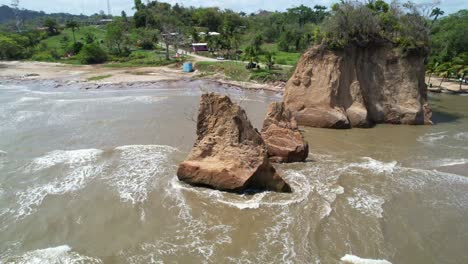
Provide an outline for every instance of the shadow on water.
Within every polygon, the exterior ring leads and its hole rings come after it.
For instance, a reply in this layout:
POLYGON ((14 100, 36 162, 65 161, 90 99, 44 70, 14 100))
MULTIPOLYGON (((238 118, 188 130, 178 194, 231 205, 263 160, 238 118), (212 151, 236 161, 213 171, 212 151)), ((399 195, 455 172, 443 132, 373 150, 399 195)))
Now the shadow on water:
POLYGON ((433 110, 432 116, 432 120, 435 125, 445 123, 458 123, 458 120, 464 116, 460 114, 446 112, 442 111, 439 109, 435 110, 433 110))

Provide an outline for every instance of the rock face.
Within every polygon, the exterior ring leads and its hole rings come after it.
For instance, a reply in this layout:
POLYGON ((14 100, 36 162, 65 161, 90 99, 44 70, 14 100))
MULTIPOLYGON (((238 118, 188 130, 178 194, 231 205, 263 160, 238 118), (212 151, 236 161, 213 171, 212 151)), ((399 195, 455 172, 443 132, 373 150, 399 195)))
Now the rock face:
POLYGON ((426 102, 427 88, 424 81, 425 70, 424 63, 424 56, 418 54, 400 55, 391 44, 383 44, 377 47, 362 48, 358 47, 351 47, 338 51, 327 50, 321 46, 316 46, 312 48, 303 55, 294 74, 287 84, 284 99, 286 106, 293 114, 299 124, 312 127, 335 128, 368 127, 377 123, 406 124, 416 125, 431 124, 431 111, 426 102))
POLYGON ((201 100, 197 124, 197 134, 198 138, 191 152, 186 160, 179 165, 177 175, 180 180, 196 186, 204 186, 223 191, 242 192, 248 189, 256 189, 283 192, 291 192, 290 186, 277 174, 275 169, 269 162, 266 147, 260 135, 252 126, 244 110, 230 101, 229 97, 221 96, 212 93, 203 95, 201 100))
POLYGON ((273 102, 275 103, 270 104, 266 118, 264 122, 261 134, 264 141, 267 146, 269 156, 271 161, 278 162, 302 162, 306 160, 309 151, 308 144, 304 139, 298 128, 297 123, 289 110, 285 109, 284 103, 273 102))

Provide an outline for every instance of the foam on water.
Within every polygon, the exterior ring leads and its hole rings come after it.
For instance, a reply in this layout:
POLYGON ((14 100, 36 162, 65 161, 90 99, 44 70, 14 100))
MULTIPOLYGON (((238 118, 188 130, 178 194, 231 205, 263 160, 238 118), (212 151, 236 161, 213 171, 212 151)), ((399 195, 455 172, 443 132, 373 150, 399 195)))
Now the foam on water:
POLYGON ((168 173, 169 155, 178 150, 170 146, 148 145, 134 145, 132 146, 122 146, 115 149, 118 153, 119 157, 117 167, 107 178, 110 185, 116 188, 122 201, 134 204, 143 203, 147 198, 149 192, 154 188, 164 175, 168 173))
POLYGON ((346 254, 345 256, 341 258, 341 262, 342 261, 347 264, 392 264, 392 263, 386 260, 380 259, 365 259, 354 255, 346 254))
POLYGON ((346 198, 350 206, 362 213, 362 214, 379 218, 383 218, 383 209, 382 207, 385 202, 384 198, 380 197, 376 195, 369 194, 366 190, 360 188, 356 188, 353 190, 354 196, 346 198))
POLYGON ((6 257, 5 264, 9 263, 22 264, 78 264, 87 263, 94 264, 103 263, 100 259, 81 255, 75 252, 67 245, 60 246, 43 249, 40 249, 32 251, 27 252, 20 256, 6 257))
POLYGON ((38 97, 22 97, 16 101, 18 102, 16 103, 21 103, 19 104, 25 103, 34 102, 42 100, 42 98, 38 97))
POLYGON ((97 103, 101 104, 120 103, 138 103, 149 104, 162 101, 167 99, 167 97, 145 96, 117 96, 115 97, 106 97, 75 99, 62 99, 56 100, 56 102, 64 104, 77 103, 97 103))
POLYGON ((201 256, 205 261, 209 261, 214 253, 217 247, 233 242, 230 235, 232 231, 232 227, 214 222, 212 218, 195 217, 192 213, 192 209, 189 204, 183 193, 184 189, 174 184, 177 180, 174 175, 169 182, 167 187, 164 187, 165 196, 175 204, 169 208, 171 213, 175 213, 180 221, 177 224, 177 231, 158 238, 157 240, 150 243, 142 243, 140 246, 141 254, 132 255, 126 258, 128 263, 154 263, 154 260, 161 259, 162 257, 175 256, 184 254, 188 254, 194 257, 193 262, 198 262, 194 260, 201 256))
POLYGON ((449 158, 445 158, 447 159, 443 159, 435 161, 432 163, 436 166, 434 167, 445 167, 459 165, 467 164, 468 163, 468 159, 460 158, 451 159, 449 158))
POLYGON ((73 168, 89 163, 96 160, 104 151, 97 149, 82 149, 80 150, 74 150, 68 151, 60 150, 56 150, 48 153, 44 156, 34 159, 30 165, 26 167, 26 171, 36 171, 46 169, 54 166, 60 164, 66 164, 73 168))
POLYGON ((283 174, 283 178, 289 183, 293 190, 293 194, 280 194, 273 192, 263 192, 250 195, 234 195, 236 196, 228 195, 223 192, 206 188, 196 188, 183 184, 174 178, 171 182, 171 187, 176 189, 194 193, 201 197, 208 197, 216 203, 221 203, 241 210, 248 209, 257 209, 261 207, 287 206, 293 204, 299 203, 307 199, 308 196, 312 189, 306 177, 303 173, 292 170, 288 170, 283 174))
POLYGON ((446 131, 442 131, 444 132, 428 133, 422 136, 418 137, 417 141, 423 143, 432 144, 443 139, 447 138, 448 136, 446 131))
POLYGON ((86 187, 88 183, 103 171, 103 166, 93 164, 103 151, 95 149, 84 149, 86 150, 64 151, 53 151, 42 157, 34 159, 32 163, 26 167, 25 172, 32 173, 51 168, 60 165, 65 166, 65 171, 64 175, 60 176, 49 182, 30 187, 23 191, 20 191, 16 194, 19 207, 15 212, 16 218, 22 218, 32 214, 37 210, 37 207, 41 205, 45 197, 52 195, 62 195, 66 193, 78 191, 86 187))
POLYGON ((456 140, 463 141, 468 141, 468 132, 460 132, 462 133, 458 133, 454 135, 454 137, 456 140))
POLYGON ((356 163, 352 163, 347 167, 352 168, 360 168, 364 169, 369 170, 375 173, 385 173, 392 174, 397 166, 397 162, 395 161, 389 162, 385 162, 379 161, 369 157, 363 157, 364 162, 356 163))
POLYGON ((15 123, 19 123, 33 119, 41 116, 44 115, 44 112, 38 111, 19 111, 12 117, 12 121, 15 123))

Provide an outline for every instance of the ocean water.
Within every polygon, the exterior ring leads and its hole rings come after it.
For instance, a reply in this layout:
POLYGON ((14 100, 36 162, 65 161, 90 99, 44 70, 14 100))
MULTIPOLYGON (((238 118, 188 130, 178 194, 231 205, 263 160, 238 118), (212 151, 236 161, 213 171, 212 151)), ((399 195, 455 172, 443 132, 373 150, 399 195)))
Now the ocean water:
POLYGON ((255 127, 260 128, 268 103, 281 100, 281 94, 262 91, 246 91, 199 81, 107 86, 98 90, 79 89, 79 85, 65 85, 55 89, 55 82, 16 81, 0 79, 0 263, 337 263, 368 264, 468 263, 468 97, 441 94, 429 96, 434 109, 434 126, 400 126, 380 125, 372 129, 334 130, 303 128, 304 134, 310 145, 310 159, 305 163, 275 165, 279 172, 292 186, 293 194, 265 192, 252 195, 236 195, 203 188, 194 188, 178 181, 176 175, 177 166, 186 157, 195 139, 195 122, 199 98, 203 92, 210 91, 229 95, 245 108, 255 127))

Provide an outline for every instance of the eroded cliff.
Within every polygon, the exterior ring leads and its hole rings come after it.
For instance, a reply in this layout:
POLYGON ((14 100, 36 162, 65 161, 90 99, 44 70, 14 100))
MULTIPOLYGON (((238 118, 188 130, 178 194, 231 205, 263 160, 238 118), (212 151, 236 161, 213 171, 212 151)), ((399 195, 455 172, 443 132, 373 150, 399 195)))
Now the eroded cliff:
POLYGON ((415 53, 403 56, 390 44, 365 48, 357 47, 351 47, 338 51, 328 50, 321 46, 316 46, 307 51, 302 57, 298 64, 295 72, 287 84, 284 99, 286 106, 293 114, 299 125, 328 128, 369 127, 376 123, 409 124, 414 125, 431 124, 431 111, 426 101, 427 89, 424 80, 425 73, 424 56, 415 53))

